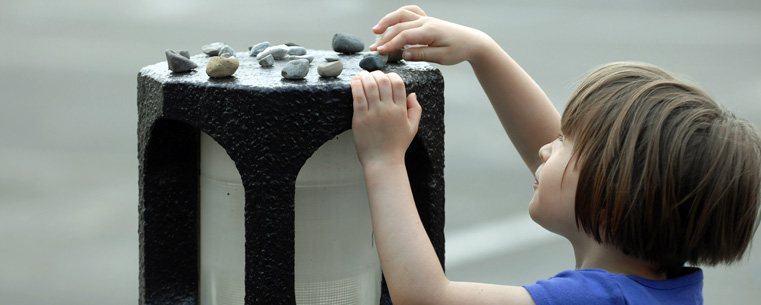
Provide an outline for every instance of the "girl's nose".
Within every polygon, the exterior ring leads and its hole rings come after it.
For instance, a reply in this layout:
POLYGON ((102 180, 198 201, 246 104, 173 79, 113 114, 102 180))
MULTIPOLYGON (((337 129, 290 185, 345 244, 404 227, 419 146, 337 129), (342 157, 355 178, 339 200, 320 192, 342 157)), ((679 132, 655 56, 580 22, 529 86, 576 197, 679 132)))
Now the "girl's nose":
POLYGON ((546 144, 539 149, 539 155, 540 159, 545 163, 551 154, 552 142, 546 144))

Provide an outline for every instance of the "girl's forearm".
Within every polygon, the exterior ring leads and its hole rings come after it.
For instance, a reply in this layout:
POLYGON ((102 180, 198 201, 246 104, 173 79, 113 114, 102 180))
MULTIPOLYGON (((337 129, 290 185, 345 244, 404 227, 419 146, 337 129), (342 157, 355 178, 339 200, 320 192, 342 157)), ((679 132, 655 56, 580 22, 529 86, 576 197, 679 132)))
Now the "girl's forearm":
POLYGON ((376 242, 382 267, 389 289, 392 298, 395 304, 421 304, 435 299, 436 291, 448 283, 432 245, 422 224, 417 211, 410 187, 405 164, 365 166, 365 174, 376 242))
POLYGON ((497 43, 487 36, 481 40, 480 52, 469 61, 480 83, 491 102, 503 126, 511 140, 532 173, 542 163, 537 154, 540 147, 555 139, 560 131, 560 114, 543 91, 534 81, 497 43))

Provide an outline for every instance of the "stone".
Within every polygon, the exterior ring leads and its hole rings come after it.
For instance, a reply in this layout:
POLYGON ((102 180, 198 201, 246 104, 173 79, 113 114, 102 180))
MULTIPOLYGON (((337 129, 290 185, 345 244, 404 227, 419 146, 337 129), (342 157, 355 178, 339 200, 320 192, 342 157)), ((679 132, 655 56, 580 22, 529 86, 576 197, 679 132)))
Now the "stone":
MULTIPOLYGON (((165 53, 167 60, 168 67, 172 72, 179 73, 188 72, 198 67, 196 63, 195 63, 183 54, 183 50, 179 52, 171 50, 166 50, 165 53)), ((188 53, 186 50, 184 53, 188 53)))
POLYGON ((297 80, 302 79, 308 74, 309 68, 309 64, 308 60, 304 59, 293 60, 288 62, 283 69, 281 73, 282 77, 288 79, 293 80, 297 80))
POLYGON ((180 50, 182 51, 178 51, 179 54, 188 59, 190 59, 190 55, 189 51, 185 50, 180 50))
POLYGON ((290 47, 293 46, 300 46, 297 44, 292 42, 288 42, 283 45, 288 46, 290 47))
POLYGON ((296 55, 298 56, 307 54, 307 50, 303 47, 299 46, 289 46, 288 55, 296 55))
POLYGON ((327 55, 324 57, 325 61, 330 62, 331 62, 339 61, 339 58, 337 54, 329 54, 331 55, 327 55))
POLYGON ((312 63, 314 56, 310 55, 302 55, 298 56, 294 55, 291 55, 286 58, 289 60, 305 59, 309 61, 309 63, 312 63))
POLYGON ((278 60, 280 59, 284 59, 288 54, 289 47, 288 47, 284 45, 279 45, 275 46, 272 46, 267 48, 261 52, 256 56, 257 60, 261 59, 267 56, 268 55, 272 55, 274 59, 278 60))
POLYGON ((384 65, 388 62, 389 55, 387 54, 380 54, 380 53, 376 51, 372 51, 364 54, 364 57, 379 57, 382 61, 384 65))
POLYGON ((230 46, 226 45, 225 44, 218 52, 218 56, 223 57, 235 57, 236 53, 230 46))
POLYGON ((274 64, 274 59, 272 55, 268 55, 258 61, 259 65, 263 67, 272 67, 274 64))
POLYGON ((255 45, 249 47, 249 54, 251 57, 255 57, 260 53, 266 49, 272 46, 270 42, 262 42, 255 45))
POLYGON ((210 56, 216 56, 219 54, 219 50, 223 48, 227 44, 220 42, 217 42, 213 43, 202 46, 202 52, 210 56))
POLYGON ((336 33, 332 40, 332 47, 334 51, 347 54, 351 54, 363 51, 365 46, 361 39, 357 36, 352 34, 344 33, 336 33))
POLYGON ((209 61, 207 65, 206 71, 207 75, 213 78, 221 78, 228 77, 235 73, 239 66, 239 62, 237 58, 233 57, 226 57, 213 56, 209 61))
POLYGON ((396 63, 403 59, 403 55, 404 49, 400 49, 398 50, 397 50, 387 54, 388 55, 388 59, 387 61, 392 63, 396 63))
POLYGON ((332 62, 328 62, 318 65, 317 71, 320 76, 324 78, 336 77, 342 73, 343 69, 343 65, 341 61, 334 61, 332 62))
POLYGON ((382 69, 386 64, 386 60, 388 57, 383 55, 375 54, 371 54, 374 52, 369 52, 371 53, 367 55, 359 61, 359 67, 368 71, 373 71, 382 69))

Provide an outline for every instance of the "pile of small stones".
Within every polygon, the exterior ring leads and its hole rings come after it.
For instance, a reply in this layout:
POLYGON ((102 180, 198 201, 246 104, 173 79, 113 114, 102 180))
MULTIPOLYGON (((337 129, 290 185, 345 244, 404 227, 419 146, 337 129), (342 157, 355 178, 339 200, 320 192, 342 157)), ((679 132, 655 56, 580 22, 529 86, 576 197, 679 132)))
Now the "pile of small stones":
MULTIPOLYGON (((308 54, 307 49, 292 43, 273 45, 266 41, 250 46, 248 50, 249 57, 254 57, 262 68, 271 68, 277 60, 288 60, 281 72, 283 79, 296 80, 304 79, 309 72, 314 56, 308 54)), ((222 78, 232 76, 237 70, 240 64, 232 47, 222 42, 216 42, 202 46, 202 52, 211 57, 206 68, 207 76, 214 78, 222 78)), ((364 42, 356 35, 344 33, 336 33, 332 40, 332 47, 335 52, 345 54, 354 54, 362 52, 365 47, 364 42)), ((382 69, 389 62, 398 62, 401 58, 402 50, 389 54, 380 54, 376 52, 367 52, 359 63, 360 68, 370 71, 382 69)), ((175 73, 189 72, 199 66, 190 59, 188 51, 165 50, 169 69, 175 73)), ((336 53, 324 58, 325 62, 318 65, 317 72, 322 78, 331 78, 339 76, 343 70, 343 64, 336 53)))

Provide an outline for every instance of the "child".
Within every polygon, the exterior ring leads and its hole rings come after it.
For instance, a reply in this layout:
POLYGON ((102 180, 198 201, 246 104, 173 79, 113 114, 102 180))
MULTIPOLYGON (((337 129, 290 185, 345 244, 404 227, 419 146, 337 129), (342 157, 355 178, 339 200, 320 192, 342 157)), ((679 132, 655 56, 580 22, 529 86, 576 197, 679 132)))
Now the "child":
POLYGON ((404 59, 451 64, 468 60, 511 139, 535 177, 534 196, 529 206, 530 217, 544 228, 567 238, 573 246, 577 270, 562 272, 551 278, 520 287, 451 282, 446 278, 419 219, 411 193, 404 162, 405 151, 415 135, 422 110, 414 94, 407 95, 399 75, 364 71, 351 80, 354 103, 353 131, 358 154, 364 168, 376 241, 385 276, 394 304, 702 304, 702 271, 689 265, 730 263, 741 259, 759 223, 759 185, 761 181, 761 142, 756 127, 721 108, 699 89, 678 80, 653 65, 630 63, 617 63, 604 66, 587 77, 572 96, 562 118, 539 87, 491 38, 479 31, 426 16, 418 6, 407 6, 385 16, 372 30, 383 37, 370 48, 385 54, 408 45, 425 45, 405 50, 404 59))

